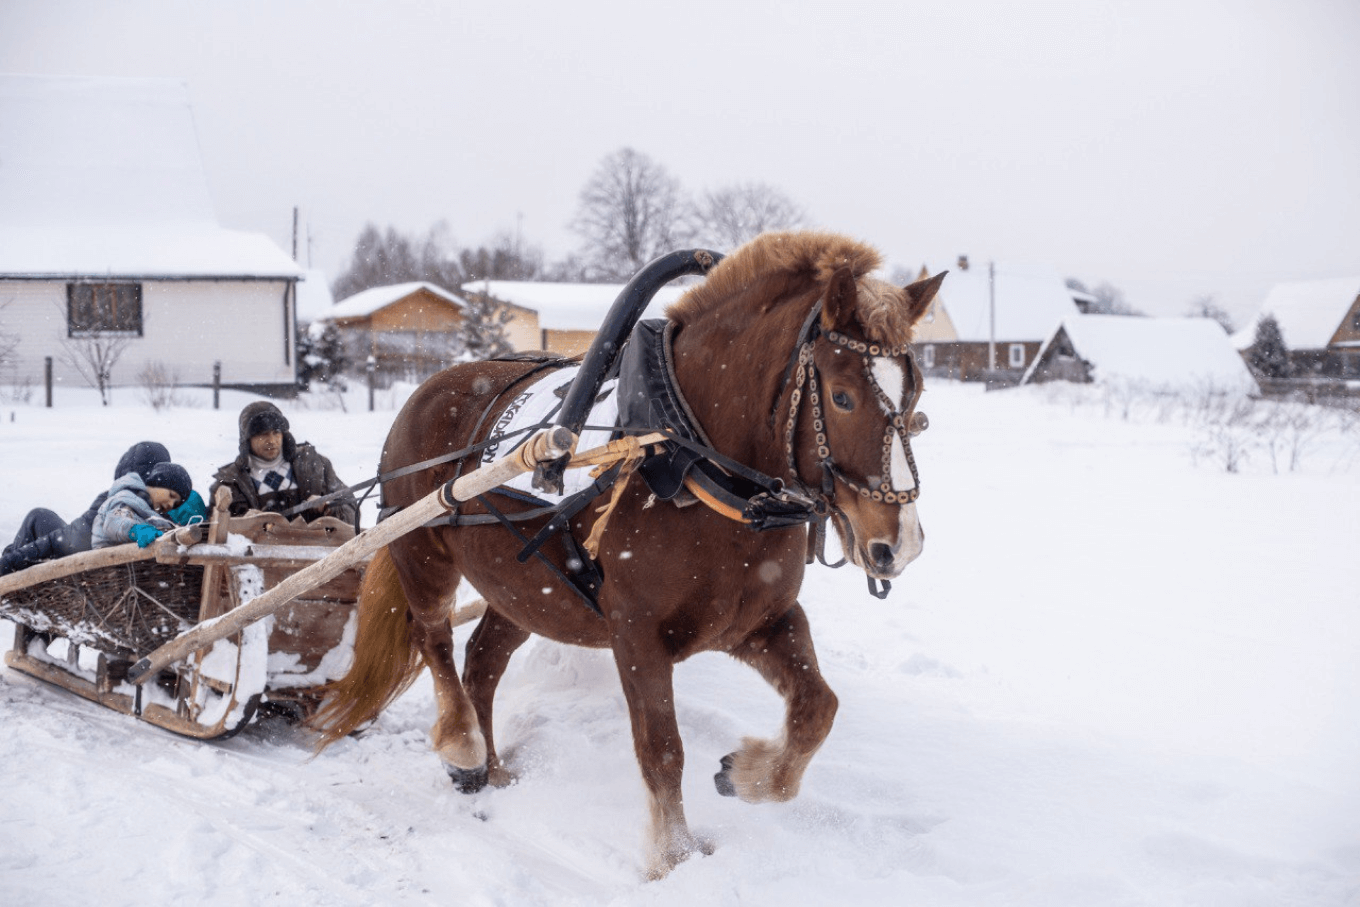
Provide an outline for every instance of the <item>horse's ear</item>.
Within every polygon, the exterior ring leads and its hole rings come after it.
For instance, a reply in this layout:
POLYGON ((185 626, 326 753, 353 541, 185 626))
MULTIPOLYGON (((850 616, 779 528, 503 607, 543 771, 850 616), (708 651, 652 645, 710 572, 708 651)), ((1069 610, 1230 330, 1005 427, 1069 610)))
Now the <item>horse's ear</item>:
POLYGON ((855 321, 857 314, 857 290, 855 278, 849 268, 842 267, 834 273, 826 289, 821 319, 822 328, 827 331, 844 329, 855 321))
POLYGON ((914 324, 923 316, 937 293, 948 271, 944 271, 930 278, 913 283, 904 288, 908 303, 908 322, 914 324))

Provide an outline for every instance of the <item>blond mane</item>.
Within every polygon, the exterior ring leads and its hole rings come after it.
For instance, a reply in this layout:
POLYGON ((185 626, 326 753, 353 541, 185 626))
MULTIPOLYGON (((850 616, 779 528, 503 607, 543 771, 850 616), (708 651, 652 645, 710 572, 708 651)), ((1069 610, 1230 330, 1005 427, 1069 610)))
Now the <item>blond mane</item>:
POLYGON ((847 267, 858 283, 858 318, 868 340, 895 345, 909 341, 912 326, 907 319, 904 291, 867 275, 883 264, 878 251, 864 243, 835 233, 809 232, 764 233, 722 260, 703 283, 690 290, 667 309, 666 316, 684 325, 751 290, 760 290, 748 297, 763 304, 770 299, 785 298, 825 287, 837 270, 847 267))

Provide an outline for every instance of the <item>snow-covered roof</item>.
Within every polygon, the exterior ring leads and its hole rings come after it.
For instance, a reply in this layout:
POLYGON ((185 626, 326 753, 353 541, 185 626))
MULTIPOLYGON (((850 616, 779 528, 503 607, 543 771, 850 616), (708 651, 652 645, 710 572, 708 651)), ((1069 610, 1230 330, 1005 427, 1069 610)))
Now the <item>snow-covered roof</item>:
POLYGON ((1234 334, 1232 339, 1236 349, 1245 349, 1253 344, 1258 323, 1268 315, 1273 315, 1279 325, 1286 347, 1290 349, 1324 349, 1341 324, 1347 312, 1360 294, 1360 277, 1350 277, 1281 283, 1273 286, 1259 312, 1241 329, 1234 334))
MULTIPOLYGON (((1000 342, 1040 341, 1051 335, 1059 321, 1079 313, 1072 294, 1056 273, 1041 268, 998 264, 995 269, 995 339, 1000 342)), ((991 337, 990 316, 990 281, 987 267, 974 267, 967 270, 950 270, 939 291, 940 304, 948 314, 960 341, 972 342, 987 341, 991 337)))
POLYGON ((1060 330, 1065 331, 1079 357, 1093 364, 1092 377, 1096 382, 1135 381, 1155 387, 1211 386, 1250 393, 1258 390, 1255 380, 1220 325, 1208 318, 1154 318, 1097 314, 1079 315, 1066 317, 1046 341, 1022 380, 1029 382, 1060 330))
POLYGON ((337 302, 324 316, 324 320, 361 317, 368 316, 421 290, 427 291, 461 309, 467 303, 462 298, 436 285, 426 282, 408 282, 400 284, 376 287, 368 289, 337 302))
POLYGON ((32 278, 81 276, 150 277, 299 277, 302 270, 265 235, 223 229, 216 222, 185 84, 179 80, 66 77, 0 74, 0 275, 32 278))
MULTIPOLYGON (((492 280, 479 280, 463 284, 461 289, 466 293, 487 294, 496 299, 533 310, 538 313, 540 328, 552 330, 597 331, 625 284, 559 283, 492 280)), ((660 317, 663 308, 678 299, 688 287, 672 284, 659 288, 642 317, 660 317)))
POLYGON ((303 280, 297 284, 296 303, 298 319, 303 322, 311 322, 329 315, 334 307, 334 299, 324 272, 318 269, 306 269, 303 280))

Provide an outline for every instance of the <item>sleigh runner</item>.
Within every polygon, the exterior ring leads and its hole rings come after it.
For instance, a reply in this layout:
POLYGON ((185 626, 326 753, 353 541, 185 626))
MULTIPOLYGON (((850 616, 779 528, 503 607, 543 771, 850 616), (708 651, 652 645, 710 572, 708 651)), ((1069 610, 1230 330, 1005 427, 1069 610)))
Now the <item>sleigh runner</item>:
POLYGON ((141 684, 130 683, 127 670, 134 662, 193 627, 207 625, 279 584, 302 567, 326 556, 355 535, 352 526, 326 516, 310 523, 262 513, 233 518, 218 508, 209 524, 181 528, 143 549, 130 545, 88 552, 41 564, 0 579, 0 617, 15 622, 14 644, 4 659, 11 668, 55 684, 100 704, 183 735, 204 739, 228 736, 243 728, 261 708, 306 718, 320 702, 317 687, 344 674, 351 658, 356 602, 365 562, 358 562, 325 583, 292 598, 267 622, 252 625, 196 650, 141 684))

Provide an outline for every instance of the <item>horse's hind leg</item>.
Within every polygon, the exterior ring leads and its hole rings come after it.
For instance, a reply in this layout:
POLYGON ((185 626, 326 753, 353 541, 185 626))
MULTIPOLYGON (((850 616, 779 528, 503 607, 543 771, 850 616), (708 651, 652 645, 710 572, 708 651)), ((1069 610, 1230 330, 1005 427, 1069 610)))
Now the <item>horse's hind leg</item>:
POLYGON ((487 747, 472 703, 461 682, 455 665, 453 635, 450 619, 460 575, 446 557, 430 556, 431 545, 420 530, 395 541, 390 547, 412 618, 411 632, 412 644, 418 647, 432 676, 438 714, 431 732, 432 745, 458 789, 468 794, 480 789, 487 783, 487 747))
POLYGON ((475 709, 486 746, 487 756, 488 780, 494 786, 505 786, 514 779, 501 762, 496 750, 493 731, 493 703, 495 691, 512 655, 531 635, 488 607, 483 617, 467 643, 463 676, 463 684, 475 709))
POLYGON ((839 703, 819 672, 806 614, 797 603, 787 613, 751 635, 729 654, 754 667, 783 697, 787 706, 783 732, 777 740, 745 738, 740 749, 722 759, 722 769, 715 777, 716 786, 722 795, 737 796, 748 802, 785 801, 797 796, 804 770, 829 733, 839 703))

